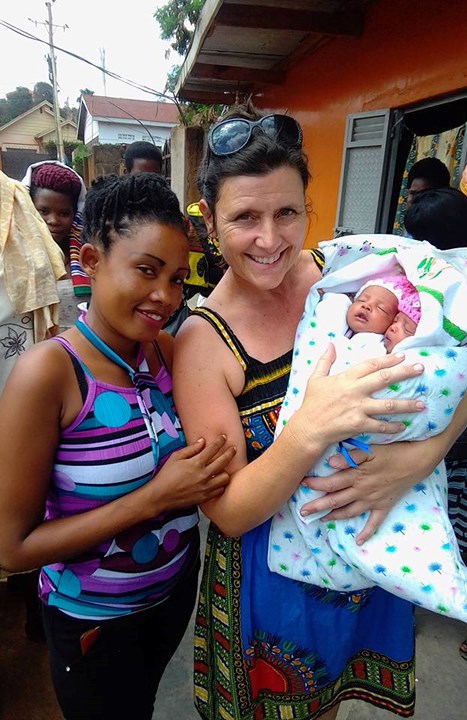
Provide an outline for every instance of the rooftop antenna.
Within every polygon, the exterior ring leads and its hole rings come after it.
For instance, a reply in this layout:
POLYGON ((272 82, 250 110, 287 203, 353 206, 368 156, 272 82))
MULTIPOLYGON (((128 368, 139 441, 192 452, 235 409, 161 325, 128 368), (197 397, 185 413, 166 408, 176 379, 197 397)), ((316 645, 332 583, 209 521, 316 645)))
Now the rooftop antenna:
POLYGON ((105 97, 107 95, 106 90, 106 79, 105 52, 105 48, 101 46, 100 51, 100 58, 102 70, 102 74, 104 93, 105 97))

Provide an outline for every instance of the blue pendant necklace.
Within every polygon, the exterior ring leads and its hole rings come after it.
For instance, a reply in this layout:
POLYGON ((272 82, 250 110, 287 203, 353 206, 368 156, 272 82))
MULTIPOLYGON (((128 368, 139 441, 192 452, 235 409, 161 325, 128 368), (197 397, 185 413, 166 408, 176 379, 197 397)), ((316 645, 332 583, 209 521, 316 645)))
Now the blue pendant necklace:
MULTIPOLYGON (((155 429, 151 414, 144 399, 143 392, 147 388, 146 384, 143 380, 143 374, 134 369, 113 350, 84 322, 80 319, 76 319, 75 325, 78 329, 94 347, 110 360, 122 368, 126 371, 135 389, 137 401, 149 436, 155 465, 157 468, 159 461, 159 445, 157 433, 155 429)), ((147 374, 144 374, 144 378, 147 379, 147 374)))

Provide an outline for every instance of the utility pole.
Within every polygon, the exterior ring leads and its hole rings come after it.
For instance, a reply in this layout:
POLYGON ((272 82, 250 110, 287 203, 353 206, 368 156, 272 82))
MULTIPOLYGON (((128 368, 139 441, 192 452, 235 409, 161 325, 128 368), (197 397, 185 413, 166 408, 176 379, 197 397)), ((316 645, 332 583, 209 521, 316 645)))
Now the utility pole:
MULTIPOLYGON (((56 59, 54 50, 53 37, 54 27, 52 17, 52 4, 56 0, 50 0, 45 2, 48 12, 48 18, 47 22, 41 22, 28 18, 32 22, 36 25, 45 25, 48 27, 49 45, 49 55, 48 59, 49 73, 49 78, 51 82, 53 90, 53 106, 56 129, 56 136, 57 158, 60 162, 65 162, 65 155, 62 134, 61 121, 58 98, 58 85, 57 78, 56 59)), ((64 30, 69 29, 67 25, 62 26, 64 30)))
POLYGON ((52 79, 54 106, 54 113, 56 125, 57 144, 57 158, 62 164, 65 160, 65 157, 62 134, 60 113, 59 109, 58 96, 57 71, 56 66, 56 60, 53 42, 52 2, 56 0, 52 0, 45 3, 48 11, 48 26, 49 38, 50 60, 52 75, 52 79))

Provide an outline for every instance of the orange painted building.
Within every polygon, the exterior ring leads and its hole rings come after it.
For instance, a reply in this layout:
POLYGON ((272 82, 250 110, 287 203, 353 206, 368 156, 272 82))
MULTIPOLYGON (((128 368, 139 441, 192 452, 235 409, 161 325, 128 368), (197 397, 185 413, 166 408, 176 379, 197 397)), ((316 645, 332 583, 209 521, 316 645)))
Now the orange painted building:
POLYGON ((369 10, 363 36, 356 39, 336 38, 301 61, 289 72, 283 85, 265 92, 259 103, 264 107, 286 110, 298 119, 303 128, 305 147, 309 157, 309 166, 313 178, 309 191, 314 213, 311 232, 311 241, 332 237, 335 223, 346 119, 347 115, 386 108, 401 108, 446 95, 454 95, 467 89, 467 3, 462 1, 445 4, 430 0, 421 3, 393 0, 376 4, 369 10))
MULTIPOLYGON (((333 237, 339 228, 360 232, 391 232, 397 219, 398 205, 404 202, 402 183, 413 136, 428 136, 463 125, 457 136, 458 146, 447 153, 457 152, 457 175, 452 177, 452 184, 457 185, 460 165, 465 163, 467 144, 464 134, 467 117, 467 1, 459 0, 447 3, 441 0, 379 0, 359 3, 365 14, 361 32, 346 36, 341 34, 327 35, 313 45, 308 37, 301 40, 285 62, 276 65, 279 81, 274 84, 274 65, 269 71, 272 78, 253 78, 249 86, 256 106, 275 112, 287 112, 298 119, 304 131, 304 143, 312 176, 309 191, 313 212, 307 245, 315 245, 319 240, 333 237), (358 122, 369 113, 376 116, 379 132, 385 137, 378 161, 374 152, 364 150, 365 143, 358 142, 358 122), (355 167, 347 166, 352 137, 351 117, 360 114, 356 121, 355 167), (353 206, 339 215, 345 200, 353 206), (368 207, 358 208, 359 200, 368 207)), ((264 12, 258 21, 257 33, 259 54, 262 28, 269 27, 272 54, 287 37, 285 30, 279 42, 272 20, 278 5, 295 20, 300 7, 304 23, 313 23, 313 10, 321 11, 324 7, 313 0, 303 3, 242 0, 243 12, 238 14, 238 29, 223 24, 222 4, 217 3, 211 19, 204 18, 205 39, 201 38, 188 57, 182 75, 181 89, 192 87, 185 95, 212 102, 215 98, 206 85, 197 92, 194 82, 201 74, 195 62, 212 62, 211 89, 220 78, 233 81, 237 70, 238 85, 248 77, 241 63, 247 63, 245 46, 252 21, 247 12, 260 4, 264 12), (242 44, 242 57, 226 42, 238 30, 236 45, 242 44), (216 32, 226 48, 214 59, 216 32), (243 21, 245 26, 243 36, 240 31, 243 21)), ((334 23, 352 4, 328 3, 329 8, 334 5, 334 23)), ((255 49, 253 45, 249 69, 253 68, 255 49)), ((299 28, 296 21, 289 37, 299 28)), ((209 13, 208 0, 203 13, 209 13)))

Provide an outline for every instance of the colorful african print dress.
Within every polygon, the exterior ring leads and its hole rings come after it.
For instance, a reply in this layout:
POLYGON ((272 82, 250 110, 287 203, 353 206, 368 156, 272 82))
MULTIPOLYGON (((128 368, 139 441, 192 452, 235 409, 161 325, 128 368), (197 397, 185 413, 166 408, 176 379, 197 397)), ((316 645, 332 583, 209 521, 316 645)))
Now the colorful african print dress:
MULTIPOLYGON (((361 699, 405 717, 412 716, 414 705, 414 649, 413 610, 410 604, 377 588, 351 593, 342 593, 291 580, 269 571, 267 561, 270 520, 238 538, 226 538, 212 523, 209 529, 204 571, 196 620, 194 677, 196 709, 204 720, 271 720, 316 718, 341 700, 354 698, 361 699)), ((286 391, 292 358, 292 351, 268 363, 262 363, 249 356, 220 316, 202 306, 194 311, 211 323, 235 355, 245 372, 245 387, 237 402, 246 440, 248 460, 253 461, 270 445, 282 401, 286 391)))

